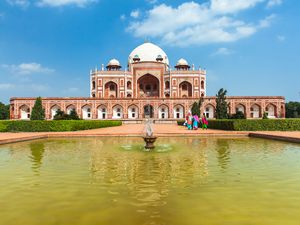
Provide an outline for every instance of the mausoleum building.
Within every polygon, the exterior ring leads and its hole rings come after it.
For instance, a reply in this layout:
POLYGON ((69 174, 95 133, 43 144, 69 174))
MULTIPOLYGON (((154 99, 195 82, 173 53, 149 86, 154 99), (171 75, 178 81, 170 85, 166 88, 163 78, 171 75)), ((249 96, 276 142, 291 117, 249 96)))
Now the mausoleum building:
MULTIPOLYGON (((208 118, 214 118, 216 105, 215 97, 206 95, 206 70, 190 65, 186 60, 182 58, 178 60, 174 69, 170 66, 167 54, 159 47, 151 43, 144 43, 133 50, 129 55, 128 62, 124 70, 118 59, 111 59, 106 66, 102 64, 101 69, 90 70, 90 97, 43 98, 42 100, 46 115, 46 119, 52 120, 58 109, 70 113, 74 108, 82 119, 98 119, 102 120, 109 119, 138 120, 149 117, 162 121, 167 120, 181 119, 185 117, 190 109, 193 103, 203 97, 203 102, 201 111, 205 113, 208 118)), ((233 114, 240 110, 245 114, 247 118, 261 118, 265 111, 270 118, 285 118, 285 101, 284 97, 278 96, 229 96, 227 99, 229 106, 229 113, 233 114)), ((11 119, 29 119, 33 107, 35 102, 35 98, 19 98, 13 97, 10 101, 11 119)))

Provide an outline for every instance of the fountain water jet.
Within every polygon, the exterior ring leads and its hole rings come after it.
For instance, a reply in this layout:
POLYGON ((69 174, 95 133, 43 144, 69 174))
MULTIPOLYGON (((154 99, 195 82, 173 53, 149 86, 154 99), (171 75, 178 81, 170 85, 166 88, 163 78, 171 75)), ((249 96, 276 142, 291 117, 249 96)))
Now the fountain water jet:
POLYGON ((145 131, 145 136, 143 138, 145 142, 146 143, 145 148, 150 150, 155 148, 154 143, 156 140, 158 138, 153 135, 153 130, 151 125, 151 121, 148 119, 146 120, 145 131))

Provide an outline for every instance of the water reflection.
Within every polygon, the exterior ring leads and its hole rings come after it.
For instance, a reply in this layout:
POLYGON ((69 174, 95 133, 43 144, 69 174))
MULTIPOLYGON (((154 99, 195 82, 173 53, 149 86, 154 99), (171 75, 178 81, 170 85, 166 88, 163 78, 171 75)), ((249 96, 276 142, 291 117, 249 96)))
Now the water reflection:
POLYGON ((42 161, 45 150, 45 146, 44 142, 32 142, 29 144, 30 152, 31 150, 31 155, 28 157, 31 159, 32 163, 32 167, 33 171, 37 174, 39 174, 40 167, 42 166, 42 161))
MULTIPOLYGON (((201 141, 198 139, 182 139, 179 144, 175 139, 159 139, 157 145, 159 146, 170 145, 173 151, 161 153, 137 151, 119 150, 118 145, 114 146, 118 151, 106 150, 113 147, 111 140, 102 140, 97 142, 97 149, 91 149, 91 170, 93 182, 106 185, 106 187, 112 195, 116 195, 120 194, 120 189, 126 187, 125 191, 127 192, 130 199, 128 203, 140 213, 151 210, 151 221, 155 222, 155 218, 160 218, 160 209, 167 204, 167 199, 170 192, 174 187, 179 188, 182 194, 188 193, 189 188, 196 185, 201 185, 205 180, 208 174, 207 163, 207 158, 206 151, 201 148, 201 141), (190 149, 190 151, 181 151, 186 148, 190 149)), ((141 139, 123 139, 124 146, 137 146, 141 139)), ((144 145, 141 142, 141 147, 144 145)))
MULTIPOLYGON (((226 170, 230 161, 230 155, 229 140, 227 139, 217 139, 216 142, 216 148, 218 163, 220 167, 224 170, 226 170)), ((232 140, 231 141, 232 143, 232 140)))

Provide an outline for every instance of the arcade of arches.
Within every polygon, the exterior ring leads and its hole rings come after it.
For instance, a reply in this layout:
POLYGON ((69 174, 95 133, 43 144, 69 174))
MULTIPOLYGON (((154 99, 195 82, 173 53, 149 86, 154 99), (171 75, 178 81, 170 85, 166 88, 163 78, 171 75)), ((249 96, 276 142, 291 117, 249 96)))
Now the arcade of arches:
MULTIPOLYGON (((154 118, 162 120, 173 119, 183 119, 191 109, 192 105, 198 99, 187 99, 184 101, 175 101, 172 99, 165 98, 165 99, 156 98, 150 101, 146 98, 145 100, 138 99, 134 100, 126 100, 126 98, 121 100, 115 99, 106 100, 106 101, 101 100, 68 98, 68 104, 65 104, 65 99, 55 99, 56 104, 53 104, 53 99, 42 98, 44 108, 46 109, 46 119, 52 120, 58 109, 70 114, 73 108, 82 119, 122 119, 131 120, 147 118, 154 118)), ((243 112, 247 118, 261 118, 265 112, 269 118, 284 118, 285 114, 284 107, 284 99, 274 100, 274 103, 269 103, 268 100, 261 97, 259 102, 251 100, 251 98, 246 101, 244 99, 242 104, 239 99, 228 97, 227 100, 229 104, 229 113, 233 114, 239 111, 243 112)), ((25 105, 23 101, 18 102, 13 102, 12 118, 25 120, 30 118, 30 116, 35 100, 34 98, 27 98, 25 105)), ((205 98, 200 111, 207 115, 205 116, 211 119, 215 117, 215 98, 205 98)), ((149 81, 156 81, 154 78, 149 81)), ((155 84, 155 82, 150 84, 155 84)))

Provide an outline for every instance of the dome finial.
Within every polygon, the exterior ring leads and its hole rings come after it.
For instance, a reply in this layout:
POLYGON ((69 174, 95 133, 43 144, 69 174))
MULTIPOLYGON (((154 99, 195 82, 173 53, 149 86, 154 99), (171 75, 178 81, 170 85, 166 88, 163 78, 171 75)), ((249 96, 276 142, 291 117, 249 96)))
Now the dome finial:
POLYGON ((145 37, 144 43, 150 43, 150 41, 148 37, 145 37))

